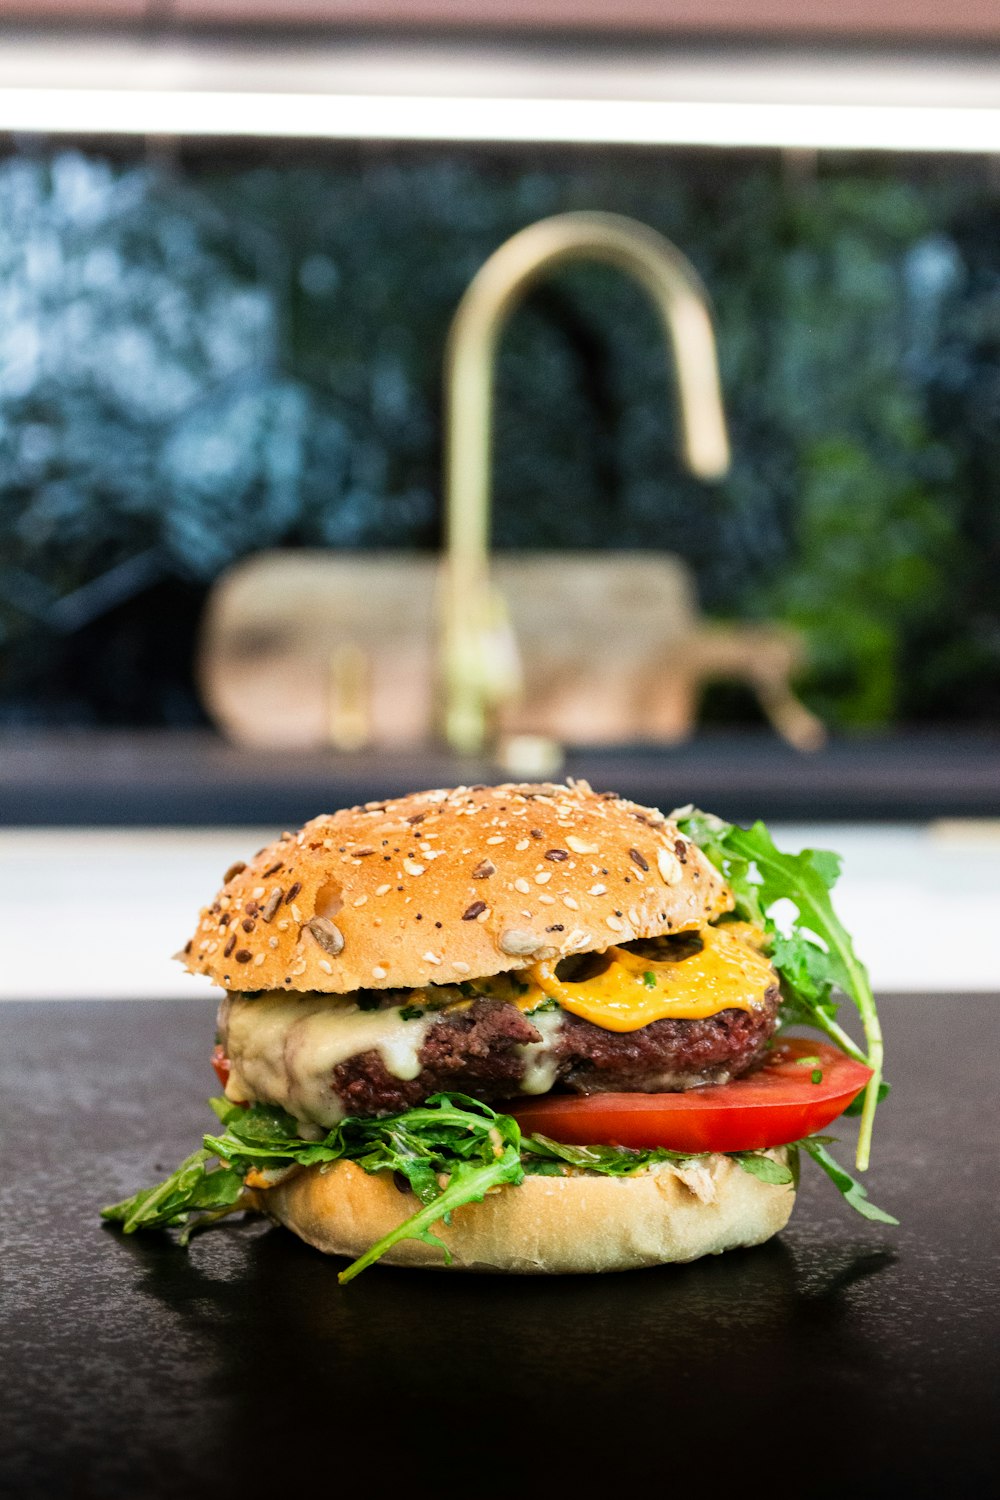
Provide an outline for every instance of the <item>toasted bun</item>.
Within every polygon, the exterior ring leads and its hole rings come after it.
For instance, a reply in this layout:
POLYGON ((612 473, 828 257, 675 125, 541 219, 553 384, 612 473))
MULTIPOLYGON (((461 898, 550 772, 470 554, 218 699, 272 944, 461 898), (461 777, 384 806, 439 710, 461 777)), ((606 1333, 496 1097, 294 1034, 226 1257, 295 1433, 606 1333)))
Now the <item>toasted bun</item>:
MULTIPOLYGON (((453 1212, 451 1226, 438 1222, 433 1231, 452 1253, 451 1269, 529 1274, 617 1271, 692 1259, 766 1241, 786 1225, 796 1197, 791 1187, 767 1184, 747 1173, 729 1157, 715 1154, 686 1169, 663 1163, 636 1177, 614 1178, 585 1174, 562 1177, 528 1176, 520 1186, 504 1188, 453 1212)), ((399 1191, 388 1173, 369 1175, 352 1162, 342 1161, 330 1167, 308 1167, 280 1185, 256 1194, 256 1205, 322 1252, 355 1258, 414 1213, 418 1200, 399 1191)), ((445 1260, 440 1248, 409 1238, 397 1244, 383 1257, 388 1264, 444 1268, 445 1260)), ((770 1153, 784 1161, 781 1150, 770 1153)))
POLYGON ((425 792, 319 817, 235 867, 180 957, 188 969, 230 990, 286 989, 343 993, 362 988, 414 987, 461 981, 697 925, 732 908, 732 895, 714 868, 663 814, 575 782, 568 785, 508 785, 425 792))

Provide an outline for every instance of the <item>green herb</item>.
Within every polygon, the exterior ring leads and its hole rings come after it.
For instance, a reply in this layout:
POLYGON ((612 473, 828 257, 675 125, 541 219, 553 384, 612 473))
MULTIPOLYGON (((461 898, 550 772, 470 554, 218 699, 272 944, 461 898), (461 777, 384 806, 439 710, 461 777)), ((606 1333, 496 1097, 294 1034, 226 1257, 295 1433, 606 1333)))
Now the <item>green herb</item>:
MULTIPOLYGON (((526 1173, 530 1175, 550 1175, 550 1169, 561 1162, 579 1169, 610 1176, 630 1176, 646 1170, 651 1166, 666 1162, 681 1167, 697 1163, 705 1158, 705 1153, 685 1153, 659 1148, 641 1150, 609 1146, 582 1146, 560 1143, 536 1132, 523 1141, 522 1150, 526 1173)), ((762 1151, 731 1153, 734 1160, 745 1170, 764 1181, 777 1184, 791 1184, 794 1177, 790 1169, 762 1151)))
POLYGON ((406 1005, 399 1010, 400 1018, 405 1021, 416 1019, 423 1017, 425 1013, 422 1007, 414 1005, 406 1005))
POLYGON ((210 1102, 224 1129, 219 1135, 205 1135, 202 1150, 191 1155, 165 1182, 101 1211, 105 1218, 121 1223, 124 1230, 184 1227, 183 1242, 203 1223, 246 1204, 242 1182, 249 1171, 350 1159, 368 1172, 391 1171, 404 1175, 423 1207, 340 1275, 342 1281, 349 1280, 402 1238, 417 1238, 440 1245, 430 1227, 463 1203, 478 1201, 493 1187, 523 1180, 517 1121, 463 1095, 434 1095, 425 1105, 386 1119, 345 1119, 319 1141, 304 1141, 297 1133, 296 1121, 281 1109, 258 1105, 245 1109, 218 1098, 210 1102), (211 1210, 201 1219, 191 1217, 202 1210, 211 1210), (211 1169, 207 1164, 214 1157, 221 1164, 211 1169))
POLYGON ((822 1081, 823 1075, 821 1069, 816 1068, 812 1071, 810 1076, 812 1085, 819 1085, 822 1081))
POLYGON ((872 1068, 872 1076, 864 1092, 857 1146, 857 1165, 862 1171, 868 1167, 875 1109, 881 1095, 883 1040, 869 978, 832 906, 829 894, 840 872, 839 856, 829 851, 807 849, 795 855, 779 852, 763 822, 746 830, 694 809, 685 809, 675 814, 680 828, 700 846, 734 890, 737 916, 762 926, 769 939, 769 956, 783 983, 783 1025, 804 1022, 819 1027, 847 1053, 872 1068), (850 996, 860 1014, 868 1050, 862 1052, 837 1022, 835 988, 850 996), (780 932, 768 913, 780 901, 790 901, 798 916, 789 936, 780 932))
MULTIPOLYGON (((438 1094, 421 1106, 386 1119, 347 1118, 316 1142, 298 1137, 296 1121, 280 1108, 258 1105, 243 1109, 219 1097, 209 1101, 223 1128, 219 1134, 204 1136, 203 1148, 189 1156, 162 1184, 102 1210, 102 1217, 120 1223, 124 1231, 180 1228, 180 1243, 227 1214, 256 1206, 244 1188, 246 1174, 350 1159, 368 1173, 401 1173, 421 1203, 417 1211, 340 1273, 340 1282, 348 1282, 402 1240, 415 1237, 440 1248, 447 1262, 450 1254, 432 1228, 464 1204, 480 1201, 491 1190, 520 1184, 526 1175, 565 1175, 567 1168, 614 1177, 633 1176, 662 1162, 682 1167, 707 1159, 711 1153, 682 1153, 665 1149, 635 1150, 620 1147, 565 1145, 537 1133, 523 1140, 516 1120, 466 1096, 438 1094)), ((760 1150, 730 1153, 741 1169, 774 1186, 796 1184, 799 1145, 831 1178, 851 1206, 866 1217, 888 1223, 898 1222, 869 1202, 864 1189, 828 1155, 825 1137, 812 1137, 787 1147, 787 1164, 760 1150)))
POLYGON ((244 1192, 243 1174, 228 1167, 207 1168, 213 1153, 203 1148, 185 1159, 175 1171, 155 1188, 142 1190, 131 1197, 101 1210, 102 1217, 122 1224, 124 1232, 129 1234, 139 1229, 169 1228, 184 1226, 192 1212, 230 1208, 237 1205, 244 1192))
POLYGON ((657 983, 655 974, 652 971, 646 970, 643 975, 643 981, 647 988, 651 989, 655 989, 657 983))
POLYGON ((733 1157, 744 1171, 764 1182, 776 1185, 794 1185, 796 1181, 796 1172, 794 1168, 761 1151, 733 1153, 733 1157))
POLYGON ((660 1162, 683 1164, 698 1160, 699 1156, 671 1151, 664 1148, 641 1150, 610 1146, 583 1146, 560 1143, 544 1135, 536 1133, 524 1140, 522 1148, 529 1174, 538 1174, 539 1165, 556 1162, 610 1176, 623 1176, 632 1175, 660 1162))
POLYGON ((894 1217, 870 1202, 865 1187, 840 1166, 824 1147, 831 1137, 811 1136, 796 1144, 807 1153, 828 1176, 852 1208, 867 1219, 896 1226, 899 1221, 894 1217))

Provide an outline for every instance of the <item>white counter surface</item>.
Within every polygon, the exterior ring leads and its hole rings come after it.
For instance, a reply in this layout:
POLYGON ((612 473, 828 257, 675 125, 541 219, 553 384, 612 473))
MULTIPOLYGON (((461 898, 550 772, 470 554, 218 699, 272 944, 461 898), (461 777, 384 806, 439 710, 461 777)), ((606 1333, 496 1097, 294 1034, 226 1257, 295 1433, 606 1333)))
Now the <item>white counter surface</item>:
MULTIPOLYGON (((271 829, 215 830, 0 829, 0 932, 4 953, 0 974, 0 999, 133 998, 194 998, 212 993, 207 980, 186 975, 170 958, 192 933, 198 908, 214 894, 228 865, 273 839, 271 829)), ((880 991, 1000 991, 1000 822, 951 822, 926 825, 773 825, 775 840, 782 848, 829 847, 842 853, 845 869, 836 894, 839 913, 880 991)))

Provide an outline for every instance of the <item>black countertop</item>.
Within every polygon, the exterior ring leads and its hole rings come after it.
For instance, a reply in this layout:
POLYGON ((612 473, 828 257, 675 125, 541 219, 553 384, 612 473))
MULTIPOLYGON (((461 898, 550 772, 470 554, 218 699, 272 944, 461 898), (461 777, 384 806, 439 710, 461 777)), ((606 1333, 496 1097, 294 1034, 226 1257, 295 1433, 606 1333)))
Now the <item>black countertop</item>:
MULTIPOLYGON (((488 760, 461 759, 441 750, 359 753, 262 751, 236 747, 209 731, 25 731, 0 733, 0 825, 298 825, 319 812, 424 788, 509 780, 509 774, 488 760)), ((628 746, 572 751, 562 773, 587 779, 599 790, 615 790, 640 802, 668 808, 692 802, 738 822, 766 819, 897 819, 1000 816, 1000 733, 949 730, 836 739, 814 755, 796 752, 769 732, 703 733, 681 746, 628 746)))
POLYGON ((241 1496, 314 1493, 408 1496, 635 1493, 731 1494, 969 1496, 991 1492, 1000 1460, 996 1407, 1000 1369, 996 1075, 1000 997, 888 997, 883 1007, 894 1092, 880 1114, 870 1194, 902 1219, 899 1229, 865 1224, 809 1168, 790 1227, 769 1245, 691 1264, 596 1278, 529 1279, 449 1276, 376 1267, 342 1290, 333 1263, 263 1221, 230 1221, 196 1239, 187 1255, 163 1237, 125 1237, 96 1219, 97 1206, 149 1181, 191 1149, 204 1124, 213 1010, 205 1002, 0 1005, 0 1075, 4 1126, 0 1218, 4 1273, 0 1492, 14 1496, 241 1496))

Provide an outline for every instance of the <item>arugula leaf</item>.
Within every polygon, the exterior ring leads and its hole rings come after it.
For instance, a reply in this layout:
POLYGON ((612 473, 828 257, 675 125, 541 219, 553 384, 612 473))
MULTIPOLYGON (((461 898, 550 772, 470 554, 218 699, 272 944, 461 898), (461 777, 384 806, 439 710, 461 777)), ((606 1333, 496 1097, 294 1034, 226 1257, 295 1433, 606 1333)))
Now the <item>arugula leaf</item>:
POLYGON ((698 1156, 659 1148, 643 1150, 601 1145, 582 1146, 560 1143, 538 1132, 524 1140, 523 1151, 527 1158, 526 1169, 531 1175, 546 1175, 538 1172, 539 1166, 560 1163, 610 1176, 630 1176, 660 1162, 683 1164, 698 1160, 698 1156))
POLYGON ((762 1181, 774 1185, 794 1185, 796 1178, 794 1168, 762 1152, 751 1152, 731 1153, 732 1157, 744 1171, 762 1181))
POLYGON ((418 1212, 380 1240, 337 1277, 341 1284, 346 1284, 403 1238, 419 1238, 442 1249, 446 1263, 450 1263, 451 1256, 443 1242, 431 1232, 431 1227, 443 1219, 448 1223, 452 1210, 468 1203, 481 1201, 488 1191, 504 1184, 519 1184, 524 1178, 519 1152, 509 1144, 495 1162, 479 1165, 463 1162, 454 1168, 446 1187, 418 1212))
POLYGON ((101 1217, 121 1224, 125 1233, 130 1234, 139 1229, 180 1226, 186 1224, 191 1212, 201 1209, 228 1208, 236 1204, 243 1194, 243 1173, 225 1167, 207 1169, 206 1164, 214 1153, 203 1149, 192 1154, 158 1186, 140 1191, 129 1198, 101 1209, 101 1217))
MULTIPOLYGON (((197 1231, 227 1214, 257 1205, 243 1187, 247 1172, 347 1159, 370 1173, 393 1172, 404 1176, 421 1204, 418 1210, 340 1273, 339 1281, 349 1282, 404 1238, 418 1238, 441 1249, 447 1263, 450 1254, 432 1228, 465 1204, 478 1201, 495 1188, 520 1185, 526 1175, 563 1175, 568 1167, 607 1176, 628 1177, 665 1161, 681 1167, 702 1160, 711 1153, 683 1153, 663 1149, 639 1150, 610 1146, 572 1146, 537 1133, 523 1140, 516 1120, 464 1095, 437 1094, 424 1105, 385 1119, 346 1118, 316 1142, 298 1137, 296 1121, 281 1109, 259 1105, 244 1109, 219 1098, 209 1101, 224 1131, 205 1136, 202 1149, 192 1154, 161 1184, 101 1210, 102 1217, 120 1223, 127 1234, 137 1230, 180 1228, 182 1246, 197 1231)), ((826 1137, 813 1137, 788 1146, 788 1166, 759 1151, 729 1153, 744 1171, 775 1186, 797 1183, 800 1145, 834 1181, 849 1204, 866 1217, 890 1223, 898 1222, 867 1201, 865 1190, 825 1152, 826 1137)))
POLYGON ((869 1200, 865 1187, 840 1166, 825 1148, 825 1143, 831 1138, 814 1136, 805 1139, 798 1143, 827 1175, 842 1194, 849 1205, 867 1219, 892 1225, 898 1225, 899 1221, 887 1212, 879 1208, 869 1200))
POLYGON ((747 830, 690 807, 673 814, 680 828, 698 844, 734 890, 737 915, 762 926, 769 939, 771 960, 782 979, 784 1023, 806 1022, 820 1028, 850 1055, 872 1068, 872 1076, 864 1092, 856 1155, 858 1169, 865 1170, 869 1164, 874 1112, 880 1096, 884 1047, 881 1030, 868 973, 854 951, 852 941, 835 913, 829 893, 840 872, 840 858, 830 851, 806 849, 795 855, 779 851, 762 821, 747 830), (865 1032, 867 1052, 862 1052, 836 1021, 836 989, 853 999, 865 1032), (797 919, 790 935, 780 933, 769 912, 780 901, 791 902, 797 919))

